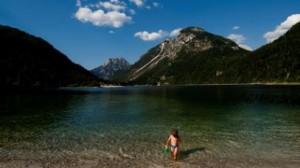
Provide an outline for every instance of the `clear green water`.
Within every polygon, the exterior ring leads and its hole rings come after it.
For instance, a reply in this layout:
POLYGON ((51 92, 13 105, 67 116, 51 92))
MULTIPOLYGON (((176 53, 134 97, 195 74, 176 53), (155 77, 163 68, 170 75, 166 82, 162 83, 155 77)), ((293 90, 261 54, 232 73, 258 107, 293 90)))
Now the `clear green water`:
POLYGON ((38 161, 42 162, 71 159, 77 160, 107 158, 108 160, 99 163, 109 162, 113 160, 128 160, 128 165, 142 161, 146 165, 167 165, 170 158, 161 152, 161 147, 172 128, 178 128, 183 140, 181 158, 180 163, 195 165, 203 164, 208 165, 228 163, 228 167, 249 167, 254 166, 287 167, 300 166, 300 87, 294 86, 270 86, 266 87, 258 86, 191 86, 189 87, 131 87, 104 89, 93 88, 71 89, 40 94, 13 94, 1 96, 0 111, 0 163, 16 160, 38 161))

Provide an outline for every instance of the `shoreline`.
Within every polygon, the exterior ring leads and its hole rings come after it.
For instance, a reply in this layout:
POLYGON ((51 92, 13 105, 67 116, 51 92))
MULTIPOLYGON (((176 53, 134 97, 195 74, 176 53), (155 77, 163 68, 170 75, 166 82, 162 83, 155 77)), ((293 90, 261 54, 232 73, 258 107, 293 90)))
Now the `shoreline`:
POLYGON ((168 86, 300 86, 300 83, 225 83, 223 84, 191 84, 175 85, 165 85, 168 86))
POLYGON ((201 86, 205 87, 216 86, 262 86, 266 87, 271 86, 300 86, 300 83, 228 83, 224 84, 185 84, 159 85, 152 85, 148 84, 140 85, 104 85, 96 87, 83 86, 77 87, 60 87, 56 89, 61 90, 76 89, 82 89, 86 88, 86 89, 90 88, 101 89, 115 89, 131 87, 135 88, 142 87, 182 87, 192 87, 201 86))
POLYGON ((194 87, 198 86, 203 87, 207 87, 228 86, 232 86, 230 87, 239 86, 254 86, 269 87, 276 86, 281 87, 279 86, 285 87, 289 86, 294 87, 300 87, 300 83, 229 83, 223 84, 184 84, 164 85, 152 85, 148 84, 142 85, 112 85, 92 86, 77 86, 79 87, 66 86, 55 88, 2 88, 3 93, 45 93, 55 91, 62 91, 75 89, 87 89, 91 88, 98 89, 115 89, 133 87, 133 88, 144 87, 172 87, 194 87))
MULTIPOLYGON (((300 86, 300 83, 229 83, 219 84, 215 84, 211 83, 213 84, 178 84, 160 85, 152 85, 148 84, 142 85, 131 85, 134 87, 177 87, 194 86, 300 86)), ((100 89, 101 87, 105 88, 109 88, 110 87, 101 86, 100 89)), ((126 86, 119 86, 122 87, 128 87, 126 86)))

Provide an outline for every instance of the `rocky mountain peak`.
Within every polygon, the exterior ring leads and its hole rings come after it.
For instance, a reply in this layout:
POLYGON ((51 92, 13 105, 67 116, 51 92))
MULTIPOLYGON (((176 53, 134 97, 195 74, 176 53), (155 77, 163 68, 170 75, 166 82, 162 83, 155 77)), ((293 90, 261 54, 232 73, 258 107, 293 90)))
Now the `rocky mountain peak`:
POLYGON ((126 66, 130 64, 128 62, 125 58, 121 57, 119 58, 110 58, 102 65, 105 66, 112 66, 117 69, 122 69, 123 66, 126 66))
POLYGON ((167 39, 164 41, 159 45, 160 51, 158 55, 165 57, 167 57, 173 59, 175 58, 177 53, 184 47, 192 51, 199 52, 203 51, 216 47, 221 43, 225 45, 229 44, 235 47, 237 47, 237 45, 233 43, 229 40, 221 37, 220 36, 216 36, 207 32, 203 29, 198 27, 189 27, 184 29, 183 29, 177 37, 173 39, 167 39))
POLYGON ((207 32, 203 29, 198 27, 188 27, 183 29, 178 36, 172 39, 166 39, 160 44, 156 47, 152 49, 141 58, 142 61, 138 62, 133 67, 132 72, 130 76, 130 80, 134 80, 139 77, 147 71, 151 70, 158 65, 161 61, 166 59, 173 60, 177 59, 181 54, 177 54, 184 50, 189 51, 189 53, 200 53, 208 50, 215 49, 222 52, 225 48, 229 48, 236 51, 240 50, 237 44, 230 40, 220 36, 207 32))
POLYGON ((188 27, 181 30, 181 33, 201 33, 206 31, 202 28, 198 27, 195 27, 191 26, 193 27, 188 27))
POLYGON ((119 72, 128 70, 130 68, 130 64, 125 58, 119 57, 121 58, 110 58, 102 65, 90 71, 93 73, 93 74, 102 79, 108 80, 112 80, 116 73, 120 73, 119 72))

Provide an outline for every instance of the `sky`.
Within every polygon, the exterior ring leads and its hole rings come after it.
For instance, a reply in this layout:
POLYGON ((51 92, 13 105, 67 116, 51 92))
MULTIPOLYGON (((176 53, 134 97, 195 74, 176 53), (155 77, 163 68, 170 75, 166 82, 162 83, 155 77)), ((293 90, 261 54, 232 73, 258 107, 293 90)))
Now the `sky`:
POLYGON ((300 0, 0 0, 0 24, 17 28, 39 37, 43 38, 65 54, 74 62, 80 64, 88 69, 92 69, 106 62, 108 58, 124 57, 131 63, 135 62, 148 50, 161 42, 167 38, 174 38, 182 28, 193 26, 204 28, 206 31, 226 37, 233 40, 242 47, 250 50, 254 50, 261 46, 273 41, 290 29, 296 23, 300 21, 300 0))

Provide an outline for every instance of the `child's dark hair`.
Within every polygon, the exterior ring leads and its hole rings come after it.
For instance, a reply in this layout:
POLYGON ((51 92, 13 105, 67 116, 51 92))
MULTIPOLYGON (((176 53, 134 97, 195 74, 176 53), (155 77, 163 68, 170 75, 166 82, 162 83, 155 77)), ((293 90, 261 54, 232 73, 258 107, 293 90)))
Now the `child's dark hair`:
POLYGON ((179 134, 177 129, 172 129, 171 135, 172 134, 175 138, 179 138, 179 134))

